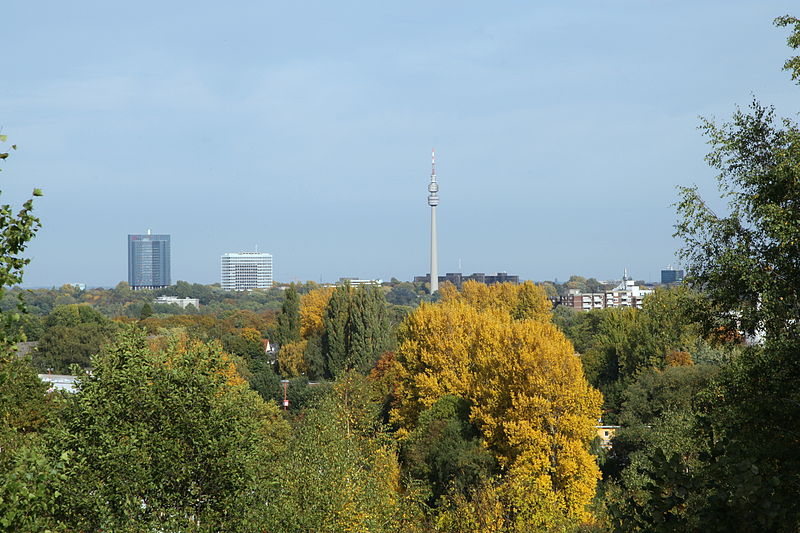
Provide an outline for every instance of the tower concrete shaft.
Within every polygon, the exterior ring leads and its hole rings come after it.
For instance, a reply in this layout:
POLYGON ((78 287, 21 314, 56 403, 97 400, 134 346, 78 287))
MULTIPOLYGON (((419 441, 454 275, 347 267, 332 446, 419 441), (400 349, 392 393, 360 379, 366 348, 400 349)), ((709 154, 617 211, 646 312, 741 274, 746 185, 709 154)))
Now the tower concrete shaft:
POLYGON ((436 216, 436 208, 439 202, 438 191, 438 184, 436 180, 435 163, 435 150, 432 150, 432 165, 431 180, 428 186, 429 195, 428 196, 428 203, 431 208, 431 248, 430 283, 430 293, 433 294, 438 290, 438 262, 437 239, 436 216))
POLYGON ((437 240, 436 217, 436 207, 432 205, 431 210, 431 264, 430 268, 431 274, 430 289, 430 293, 433 294, 438 290, 438 267, 437 240))

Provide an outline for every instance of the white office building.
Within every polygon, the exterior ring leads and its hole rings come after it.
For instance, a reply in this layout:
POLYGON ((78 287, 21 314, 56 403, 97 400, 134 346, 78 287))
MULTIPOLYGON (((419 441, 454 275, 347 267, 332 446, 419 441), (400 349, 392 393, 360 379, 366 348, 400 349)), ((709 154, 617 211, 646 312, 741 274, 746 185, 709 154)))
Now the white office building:
POLYGON ((241 252, 239 253, 226 253, 221 256, 221 288, 226 291, 244 291, 256 289, 268 289, 272 287, 273 277, 272 254, 257 252, 241 252))
POLYGON ((173 296, 160 296, 156 298, 155 303, 164 304, 173 304, 177 305, 183 309, 186 309, 189 305, 193 305, 198 310, 200 306, 199 299, 193 298, 180 298, 173 296))

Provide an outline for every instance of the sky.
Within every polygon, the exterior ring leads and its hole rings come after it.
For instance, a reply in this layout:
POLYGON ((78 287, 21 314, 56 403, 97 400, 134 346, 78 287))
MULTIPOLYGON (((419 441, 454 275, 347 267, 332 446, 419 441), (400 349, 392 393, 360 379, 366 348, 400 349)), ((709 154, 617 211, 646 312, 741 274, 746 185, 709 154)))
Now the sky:
POLYGON ((339 276, 406 280, 429 272, 430 209, 426 201, 431 149, 436 148, 441 201, 437 212, 440 272, 506 272, 525 279, 565 281, 571 274, 617 280, 625 267, 635 279, 658 280, 660 269, 676 264, 680 242, 673 238, 678 185, 697 185, 715 209, 725 210, 715 187, 714 172, 703 160, 708 148, 698 127, 702 116, 722 122, 755 97, 793 118, 800 109, 800 89, 780 67, 793 52, 786 46, 787 29, 772 27, 774 17, 800 11, 796 1, 644 1, 497 2, 201 1, 60 1, 10 2, 0 12, 0 128, 19 149, 1 166, 2 201, 19 206, 36 186, 45 190, 35 205, 43 226, 28 250, 25 286, 55 286, 75 282, 110 287, 127 278, 127 234, 152 232, 172 235, 172 281, 216 283, 221 253, 257 250, 273 253, 277 281, 335 281, 339 276))

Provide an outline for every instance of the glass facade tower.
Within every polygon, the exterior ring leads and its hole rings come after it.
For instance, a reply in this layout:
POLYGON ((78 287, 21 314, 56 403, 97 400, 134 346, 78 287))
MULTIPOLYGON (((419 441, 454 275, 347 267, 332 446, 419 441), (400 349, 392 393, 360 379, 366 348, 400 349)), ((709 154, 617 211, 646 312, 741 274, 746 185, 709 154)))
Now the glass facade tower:
POLYGON ((148 289, 161 288, 171 285, 170 272, 170 235, 154 235, 149 233, 144 235, 128 235, 128 282, 132 289, 148 289))

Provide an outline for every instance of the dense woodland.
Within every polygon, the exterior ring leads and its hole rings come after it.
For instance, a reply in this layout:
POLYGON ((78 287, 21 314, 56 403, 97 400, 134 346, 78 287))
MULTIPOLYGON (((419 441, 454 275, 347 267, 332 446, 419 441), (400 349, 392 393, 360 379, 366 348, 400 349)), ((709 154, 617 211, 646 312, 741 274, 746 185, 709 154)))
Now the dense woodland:
MULTIPOLYGON (((420 298, 421 287, 396 282, 385 287, 320 287, 309 284, 261 293, 229 295, 214 288, 180 283, 164 293, 201 298, 201 309, 183 313, 151 304, 154 293, 133 293, 123 283, 111 290, 4 291, 0 363, 0 529, 7 531, 356 531, 529 532, 799 531, 800 525, 800 264, 800 127, 756 101, 723 124, 705 122, 710 165, 719 171, 719 189, 730 201, 727 215, 712 213, 694 188, 681 189, 676 230, 689 276, 685 285, 660 289, 645 299, 643 309, 612 309, 583 313, 551 306, 553 284, 443 286, 435 298, 420 298), (76 372, 78 393, 48 392, 35 367, 76 372), (598 445, 596 425, 620 425, 610 450, 598 445), (27 339, 39 341, 30 356, 19 357, 16 344, 27 339), (284 411, 282 379, 288 379, 289 407, 284 411), (276 353, 265 352, 265 338, 280 346, 276 353)), ((9 205, 0 206, 0 286, 8 288, 22 283, 25 248, 40 227, 30 200, 15 214, 9 205)), ((794 29, 788 44, 800 48, 800 21, 785 16, 776 22, 794 29)), ((800 80, 800 57, 785 63, 795 80, 800 80)))

